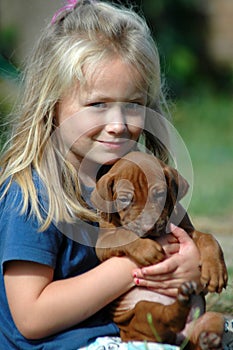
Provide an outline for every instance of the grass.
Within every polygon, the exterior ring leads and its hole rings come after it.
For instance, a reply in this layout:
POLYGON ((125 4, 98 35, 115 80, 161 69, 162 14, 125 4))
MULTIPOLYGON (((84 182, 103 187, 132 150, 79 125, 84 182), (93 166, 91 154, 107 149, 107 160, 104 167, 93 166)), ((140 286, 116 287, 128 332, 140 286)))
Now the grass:
POLYGON ((233 313, 232 309, 233 309, 232 303, 233 287, 233 265, 229 266, 228 267, 229 280, 228 287, 220 294, 215 294, 217 293, 212 294, 208 294, 206 298, 207 302, 207 310, 215 311, 220 312, 224 314, 231 315, 233 318, 233 313))
POLYGON ((228 271, 228 285, 226 289, 220 295, 214 294, 208 294, 207 297, 207 310, 209 310, 221 312, 225 314, 228 314, 233 316, 233 308, 232 303, 233 297, 233 266, 232 253, 233 243, 232 236, 227 234, 228 235, 225 235, 219 234, 217 238, 223 249, 226 263, 228 271))
POLYGON ((233 186, 233 101, 232 97, 208 95, 204 94, 205 95, 193 97, 184 101, 178 101, 172 111, 175 126, 183 139, 189 151, 193 166, 194 174, 194 180, 192 197, 188 211, 193 219, 195 226, 204 231, 208 231, 215 234, 223 249, 227 265, 229 277, 228 288, 219 295, 211 294, 207 295, 207 309, 221 312, 225 314, 232 314, 233 276, 233 262, 232 258, 233 244, 233 194, 232 190, 233 186))
POLYGON ((232 191, 233 185, 233 178, 232 174, 233 166, 233 120, 232 116, 233 106, 233 100, 229 97, 207 96, 205 95, 191 98, 185 101, 178 101, 172 112, 174 120, 174 124, 184 141, 190 154, 192 161, 194 173, 194 185, 191 203, 189 208, 190 214, 195 216, 226 217, 232 215, 233 201, 232 191))

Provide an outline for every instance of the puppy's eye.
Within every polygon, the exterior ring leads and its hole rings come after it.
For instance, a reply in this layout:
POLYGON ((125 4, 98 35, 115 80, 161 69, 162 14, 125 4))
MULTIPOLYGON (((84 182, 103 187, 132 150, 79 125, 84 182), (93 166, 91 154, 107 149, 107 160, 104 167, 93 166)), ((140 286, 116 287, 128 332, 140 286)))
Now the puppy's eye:
POLYGON ((122 208, 125 208, 130 205, 130 204, 132 200, 132 196, 131 196, 122 195, 118 196, 116 200, 118 205, 122 208))
POLYGON ((165 199, 166 193, 166 191, 164 190, 154 190, 152 194, 154 202, 155 201, 160 201, 164 199, 165 199))

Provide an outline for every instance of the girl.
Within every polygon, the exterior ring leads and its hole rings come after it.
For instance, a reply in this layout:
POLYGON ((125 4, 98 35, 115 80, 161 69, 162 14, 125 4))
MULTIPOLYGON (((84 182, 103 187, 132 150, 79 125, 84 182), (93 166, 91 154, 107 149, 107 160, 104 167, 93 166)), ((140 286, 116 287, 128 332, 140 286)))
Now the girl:
MULTIPOLYGON (((70 1, 68 5, 57 12, 52 21, 44 31, 30 58, 26 71, 22 98, 12 131, 12 136, 1 158, 1 216, 0 225, 1 235, 0 248, 1 268, 0 291, 0 339, 1 349, 78 349, 104 336, 118 336, 118 329, 107 316, 105 306, 135 285, 137 279, 133 277, 139 267, 127 258, 113 258, 99 265, 94 250, 97 216, 90 208, 89 199, 100 165, 105 163, 110 166, 120 157, 134 148, 141 138, 148 149, 164 160, 168 158, 166 147, 144 127, 144 114, 141 106, 153 107, 155 111, 161 112, 161 98, 160 71, 158 55, 146 23, 133 11, 102 2, 70 1)), ((137 280, 138 285, 146 286, 168 295, 176 295, 178 287, 184 280, 199 280, 199 257, 196 248, 185 232, 177 228, 173 231, 179 244, 172 244, 173 256, 157 266, 152 266, 147 277, 137 280)), ((169 246, 163 241, 164 249, 169 253, 169 246)))

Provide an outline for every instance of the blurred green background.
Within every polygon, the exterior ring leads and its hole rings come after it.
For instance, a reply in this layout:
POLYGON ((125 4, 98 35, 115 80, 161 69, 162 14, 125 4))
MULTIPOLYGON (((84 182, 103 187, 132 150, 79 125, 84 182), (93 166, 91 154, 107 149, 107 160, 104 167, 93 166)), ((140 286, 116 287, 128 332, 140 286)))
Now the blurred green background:
MULTIPOLYGON (((192 160, 194 172, 194 188, 189 211, 196 224, 217 232, 232 232, 233 216, 233 81, 233 34, 232 30, 233 16, 233 2, 228 0, 208 0, 204 2, 200 0, 139 0, 132 1, 128 0, 126 4, 132 4, 138 12, 144 14, 153 32, 160 54, 163 80, 174 124, 184 141, 188 149, 192 160)), ((0 96, 1 142, 3 142, 6 128, 3 124, 14 100, 14 95, 17 91, 17 78, 24 59, 29 53, 34 40, 47 19, 62 5, 62 1, 36 0, 0 0, 0 96)))

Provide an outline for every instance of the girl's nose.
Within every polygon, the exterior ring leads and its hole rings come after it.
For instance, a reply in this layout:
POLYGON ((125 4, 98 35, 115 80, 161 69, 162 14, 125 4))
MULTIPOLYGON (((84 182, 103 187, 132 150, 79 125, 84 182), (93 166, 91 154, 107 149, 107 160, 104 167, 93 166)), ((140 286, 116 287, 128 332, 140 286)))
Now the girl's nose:
POLYGON ((127 128, 125 124, 120 122, 112 122, 108 124, 107 124, 105 128, 108 133, 117 134, 117 135, 122 134, 126 131, 127 128))
POLYGON ((117 134, 122 134, 127 129, 127 125, 126 120, 124 113, 124 109, 120 104, 116 104, 110 108, 107 114, 105 130, 106 128, 107 132, 117 134))
POLYGON ((127 128, 127 126, 124 114, 123 109, 120 105, 117 105, 109 109, 107 117, 106 124, 105 128, 108 133, 121 134, 125 132, 127 128))

